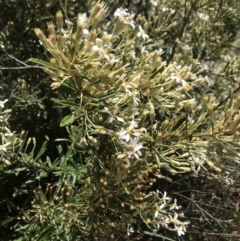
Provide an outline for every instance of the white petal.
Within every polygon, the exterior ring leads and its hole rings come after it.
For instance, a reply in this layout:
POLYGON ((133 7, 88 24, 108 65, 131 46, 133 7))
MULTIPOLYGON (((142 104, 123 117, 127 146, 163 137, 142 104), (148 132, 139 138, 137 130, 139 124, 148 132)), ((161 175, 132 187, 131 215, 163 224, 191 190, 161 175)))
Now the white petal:
POLYGON ((91 51, 95 52, 99 51, 99 47, 96 45, 95 45, 91 47, 91 51))
POLYGON ((83 33, 83 35, 86 39, 89 35, 89 33, 88 29, 83 29, 82 31, 83 33))
POLYGON ((123 118, 117 117, 117 120, 121 122, 124 122, 123 118))

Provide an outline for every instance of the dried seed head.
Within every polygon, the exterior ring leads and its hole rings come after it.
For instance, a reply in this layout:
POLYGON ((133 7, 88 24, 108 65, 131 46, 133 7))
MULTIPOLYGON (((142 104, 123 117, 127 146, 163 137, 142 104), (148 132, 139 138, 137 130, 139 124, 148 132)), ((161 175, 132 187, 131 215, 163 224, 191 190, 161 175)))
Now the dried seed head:
POLYGON ((57 35, 56 38, 57 44, 59 49, 61 49, 63 46, 63 40, 62 35, 57 35))
POLYGON ((89 23, 91 24, 93 29, 95 29, 97 25, 101 20, 103 16, 106 12, 107 11, 107 7, 105 3, 101 1, 98 1, 93 8, 89 19, 89 23))
POLYGON ((55 26, 52 22, 48 22, 47 24, 48 30, 50 34, 55 34, 55 26))
POLYGON ((106 32, 104 32, 102 38, 101 39, 103 43, 108 43, 110 40, 112 36, 113 35, 111 35, 106 32))
POLYGON ((61 85, 61 83, 59 82, 55 82, 51 83, 50 87, 53 89, 58 89, 61 85))
POLYGON ((48 43, 47 39, 43 32, 38 28, 37 28, 33 30, 35 31, 35 33, 41 42, 44 46, 45 47, 47 47, 48 43))
POLYGON ((51 70, 47 68, 44 68, 43 71, 52 77, 56 74, 51 70))
POLYGON ((55 46, 57 42, 57 36, 54 34, 50 34, 48 40, 49 38, 49 43, 53 46, 55 46))
POLYGON ((50 61, 51 64, 56 65, 57 62, 55 58, 51 58, 50 61))
POLYGON ((58 30, 61 31, 63 27, 63 15, 61 11, 58 11, 56 15, 56 19, 58 30))
POLYGON ((240 132, 239 131, 235 131, 234 136, 234 138, 236 138, 240 136, 240 132))
POLYGON ((116 24, 114 28, 113 33, 114 35, 118 35, 124 30, 126 26, 126 22, 124 18, 122 17, 118 17, 116 24))

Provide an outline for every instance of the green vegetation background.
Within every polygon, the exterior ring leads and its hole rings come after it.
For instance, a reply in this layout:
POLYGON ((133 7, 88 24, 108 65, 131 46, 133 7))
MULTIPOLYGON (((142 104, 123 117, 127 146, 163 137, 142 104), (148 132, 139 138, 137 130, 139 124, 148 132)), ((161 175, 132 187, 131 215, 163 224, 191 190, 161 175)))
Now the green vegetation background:
MULTIPOLYGON (((68 134, 66 130, 59 125, 64 116, 72 113, 67 109, 61 109, 53 101, 57 94, 50 89, 51 78, 44 73, 40 67, 28 62, 29 58, 36 58, 44 60, 48 60, 48 55, 40 44, 34 32, 35 27, 47 32, 47 22, 55 22, 56 11, 65 9, 65 2, 48 0, 37 1, 25 0, 1 0, 0 5, 0 74, 0 92, 1 100, 10 99, 5 106, 12 109, 11 117, 9 121, 9 128, 17 133, 21 133, 22 129, 26 131, 26 138, 35 137, 37 141, 34 153, 39 153, 46 139, 51 140, 46 143, 46 151, 42 154, 40 164, 26 164, 27 158, 33 158, 30 154, 25 156, 12 153, 10 166, 0 166, 0 241, 21 240, 21 232, 16 231, 24 222, 22 210, 26 210, 31 207, 31 202, 33 198, 33 191, 40 187, 45 190, 48 183, 64 182, 51 169, 46 167, 47 160, 55 160, 68 151, 66 143, 60 146, 53 141, 57 138, 65 138, 68 134), (18 61, 23 61, 25 65, 18 61)), ((188 191, 189 200, 180 199, 188 213, 195 222, 188 234, 179 240, 240 240, 239 224, 240 220, 238 211, 239 201, 239 167, 236 167, 234 185, 230 188, 223 186, 213 178, 204 179, 206 177, 192 178, 188 175, 173 177, 173 184, 165 183, 173 193, 177 191, 188 191), (200 201, 202 213, 195 210, 199 208, 188 202, 191 198, 200 201)), ((193 49, 194 55, 198 61, 217 61, 222 53, 222 49, 232 51, 232 44, 239 30, 240 22, 240 12, 238 1, 228 0, 219 0, 219 8, 226 3, 239 9, 233 14, 226 15, 222 20, 223 28, 215 29, 220 37, 218 47, 214 46, 213 54, 199 44, 197 38, 193 49)), ((117 8, 121 6, 131 9, 137 14, 141 14, 147 18, 151 10, 149 2, 141 0, 109 1, 105 0, 109 8, 109 14, 105 21, 109 19, 117 8)), ((229 97, 225 87, 231 85, 235 96, 238 92, 239 83, 229 73, 222 78, 222 83, 217 82, 213 89, 207 91, 218 97, 219 103, 223 103, 229 97)), ((68 0, 67 5, 67 14, 70 19, 74 19, 80 11, 89 13, 94 1, 87 1, 83 0, 73 1, 68 0)), ((169 33, 162 39, 167 61, 171 61, 178 46, 175 41, 180 37, 175 31, 169 33)), ((209 4, 210 1, 197 1, 185 0, 190 4, 209 4)), ((31 153, 34 144, 30 143, 26 149, 26 153, 31 153)), ((240 49, 234 48, 235 54, 238 55, 240 49)), ((153 238, 153 240, 161 240, 161 238, 153 238)), ((30 233, 28 240, 32 240, 30 233)), ((205 90, 198 90, 204 93, 205 90)))

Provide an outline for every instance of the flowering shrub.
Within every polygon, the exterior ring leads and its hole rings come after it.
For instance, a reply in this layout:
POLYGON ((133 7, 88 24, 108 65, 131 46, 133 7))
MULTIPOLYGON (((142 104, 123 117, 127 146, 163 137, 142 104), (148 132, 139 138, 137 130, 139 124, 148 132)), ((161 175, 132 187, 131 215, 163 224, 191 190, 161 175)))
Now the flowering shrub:
MULTIPOLYGON (((37 176, 39 180, 51 173, 57 181, 41 185, 33 191, 31 207, 22 210, 22 221, 26 222, 16 229, 21 235, 20 240, 29 240, 29 237, 40 240, 137 240, 145 235, 169 240, 173 240, 197 229, 196 215, 203 215, 203 219, 213 218, 194 197, 195 193, 193 186, 189 187, 187 183, 201 185, 201 180, 212 180, 224 189, 234 184, 234 177, 238 171, 239 157, 238 153, 240 124, 239 115, 240 98, 236 94, 239 88, 236 74, 238 58, 230 47, 227 52, 219 47, 227 41, 212 33, 214 27, 221 34, 225 17, 234 15, 234 9, 226 5, 216 10, 216 4, 203 1, 186 2, 184 6, 181 1, 148 1, 151 7, 145 16, 123 8, 117 8, 109 22, 104 19, 109 10, 105 2, 99 1, 94 4, 90 14, 80 12, 74 20, 65 19, 61 11, 56 13, 56 25, 52 22, 47 23, 48 35, 38 28, 34 30, 49 58, 49 62, 35 58, 29 60, 44 67, 44 72, 49 75, 52 81, 50 85, 56 96, 53 100, 58 107, 68 111, 59 126, 66 128, 68 136, 54 140, 62 144, 57 147, 59 156, 54 161, 47 157, 45 162, 40 159, 45 150, 46 142, 38 154, 34 154, 35 138, 24 144, 34 143, 29 162, 39 168, 37 176), (67 151, 61 146, 68 144, 67 151), (232 82, 227 82, 227 78, 233 78, 232 82), (217 94, 219 89, 222 97, 217 94)), ((2 139, 1 152, 6 152, 18 140, 22 139, 16 136, 12 139, 2 139)), ((237 39, 231 46, 238 46, 237 39)), ((2 109, 6 101, 0 103, 2 109)))

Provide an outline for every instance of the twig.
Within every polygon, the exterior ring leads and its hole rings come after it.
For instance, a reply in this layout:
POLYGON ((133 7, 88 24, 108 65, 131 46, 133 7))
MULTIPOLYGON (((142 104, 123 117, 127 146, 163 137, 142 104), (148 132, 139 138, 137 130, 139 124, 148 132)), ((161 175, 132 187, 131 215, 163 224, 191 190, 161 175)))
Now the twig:
POLYGON ((1 67, 0 65, 0 70, 16 70, 27 69, 34 68, 37 69, 35 68, 39 69, 43 69, 43 67, 39 66, 33 66, 27 65, 23 67, 1 67))
MULTIPOLYGON (((223 221, 222 220, 215 218, 210 214, 202 208, 195 202, 189 198, 185 196, 178 193, 175 193, 175 194, 184 198, 188 200, 194 204, 196 206, 197 206, 200 211, 202 211, 202 214, 205 216, 203 213, 204 213, 212 219, 216 221, 220 226, 221 224, 219 223, 223 221)), ((207 221, 208 221, 206 217, 205 217, 207 221)))
POLYGON ((13 56, 7 53, 7 56, 11 58, 12 59, 13 59, 18 62, 25 66, 29 66, 27 64, 13 56))
POLYGON ((6 67, 0 66, 0 70, 15 70, 28 69, 33 68, 41 69, 45 68, 40 66, 34 65, 35 66, 29 65, 27 64, 13 56, 7 53, 7 56, 12 59, 13 59, 17 62, 23 64, 21 65, 25 65, 21 67, 6 67))

